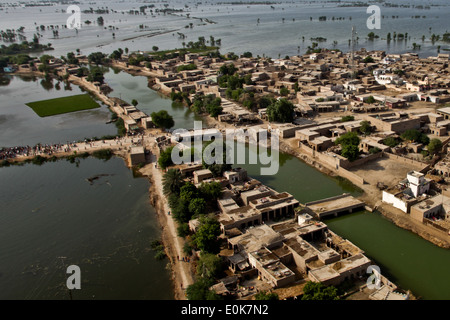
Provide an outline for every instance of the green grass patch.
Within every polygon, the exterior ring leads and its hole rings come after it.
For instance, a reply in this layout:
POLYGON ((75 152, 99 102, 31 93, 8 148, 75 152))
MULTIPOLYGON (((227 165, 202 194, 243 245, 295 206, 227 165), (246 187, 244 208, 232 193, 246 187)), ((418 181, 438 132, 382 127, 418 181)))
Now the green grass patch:
POLYGON ((31 107, 40 117, 44 117, 67 113, 91 109, 99 108, 101 106, 91 98, 89 94, 81 94, 72 96, 53 99, 39 101, 27 103, 27 106, 31 107))

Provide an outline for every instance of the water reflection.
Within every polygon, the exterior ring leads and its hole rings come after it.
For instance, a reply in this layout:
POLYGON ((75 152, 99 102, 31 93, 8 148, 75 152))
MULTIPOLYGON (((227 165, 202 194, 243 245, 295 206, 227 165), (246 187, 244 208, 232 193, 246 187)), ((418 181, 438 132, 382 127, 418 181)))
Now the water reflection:
POLYGON ((53 80, 51 79, 42 79, 40 82, 41 85, 45 90, 50 91, 52 88, 53 90, 54 85, 53 84, 53 80))
POLYGON ((12 78, 9 76, 1 76, 0 79, 0 86, 8 86, 10 83, 12 78))

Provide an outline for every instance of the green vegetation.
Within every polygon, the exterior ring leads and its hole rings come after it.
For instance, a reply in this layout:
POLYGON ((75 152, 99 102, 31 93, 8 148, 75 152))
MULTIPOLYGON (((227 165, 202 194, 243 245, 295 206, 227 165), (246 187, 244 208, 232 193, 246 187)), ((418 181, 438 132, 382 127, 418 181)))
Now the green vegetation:
POLYGON ((192 242, 197 248, 203 252, 213 253, 217 253, 219 250, 219 243, 216 238, 221 234, 220 225, 219 221, 214 217, 209 217, 203 216, 199 218, 200 222, 200 226, 199 226, 197 231, 192 237, 192 242))
POLYGON ((204 96, 203 94, 197 94, 193 97, 191 108, 195 113, 199 114, 207 112, 210 116, 215 117, 221 114, 223 109, 221 106, 221 98, 219 97, 216 98, 214 94, 204 96))
POLYGON ((125 125, 123 119, 121 118, 117 118, 116 122, 115 120, 115 125, 118 131, 118 134, 121 136, 125 135, 126 131, 125 125))
POLYGON ((228 162, 226 156, 227 152, 223 152, 223 156, 220 162, 222 163, 217 163, 216 158, 215 160, 216 155, 215 153, 216 149, 222 150, 226 150, 227 147, 225 142, 222 143, 222 146, 218 145, 220 143, 213 141, 204 144, 202 151, 202 158, 203 168, 208 169, 212 172, 213 176, 216 177, 222 176, 225 171, 230 170, 232 166, 231 165, 229 160, 228 162))
POLYGON ((86 80, 90 82, 98 82, 101 84, 105 83, 104 82, 104 75, 103 70, 99 67, 93 67, 89 72, 88 76, 87 76, 86 80))
POLYGON ((155 258, 155 259, 160 260, 164 259, 166 257, 166 253, 165 252, 164 247, 161 241, 157 240, 153 240, 151 243, 151 246, 152 250, 156 251, 155 258))
POLYGON ((100 149, 102 150, 97 150, 92 153, 92 156, 98 159, 100 159, 106 161, 110 159, 113 155, 113 153, 111 149, 100 149))
POLYGON ((441 151, 443 145, 441 140, 436 138, 432 138, 427 147, 429 153, 434 154, 435 154, 441 151))
POLYGON ((360 139, 357 134, 358 133, 352 132, 348 132, 341 136, 337 139, 335 140, 335 144, 340 144, 341 146, 342 152, 341 150, 341 155, 346 158, 350 161, 353 161, 357 159, 359 154, 359 145, 360 139))
POLYGON ((152 120, 154 124, 158 127, 162 129, 168 129, 174 126, 174 121, 172 116, 168 114, 168 112, 164 110, 160 110, 162 111, 151 113, 152 120))
POLYGON ((101 107, 87 94, 81 94, 79 95, 39 101, 27 103, 27 105, 33 109, 40 117, 44 117, 84 110, 92 109, 101 107))
POLYGON ((337 289, 333 286, 326 286, 319 282, 308 281, 303 290, 304 293, 301 300, 339 300, 337 289))
POLYGON ((215 292, 209 289, 214 283, 214 281, 210 279, 203 278, 199 278, 195 283, 191 285, 186 289, 186 293, 188 300, 219 300, 220 298, 215 292))
POLYGON ((369 121, 368 121, 365 120, 360 123, 361 127, 360 128, 360 132, 365 135, 370 135, 368 134, 372 133, 373 129, 369 121))
POLYGON ((285 96, 289 95, 290 91, 285 87, 283 85, 280 89, 280 95, 284 97, 285 96))
POLYGON ((363 62, 366 63, 373 63, 374 61, 374 59, 370 56, 368 56, 364 58, 363 62))
POLYGON ((352 121, 354 120, 354 116, 348 115, 347 116, 343 116, 340 121, 343 122, 352 121))
POLYGON ((268 107, 267 108, 267 114, 269 121, 274 122, 282 122, 280 123, 292 122, 294 118, 294 105, 289 101, 283 98, 278 100, 272 104, 268 107))
POLYGON ((192 64, 182 65, 178 67, 177 68, 177 72, 179 72, 187 70, 193 70, 197 69, 197 66, 195 64, 191 63, 192 64))
POLYGON ((39 44, 39 41, 35 41, 31 42, 23 41, 21 44, 15 43, 8 45, 10 46, 2 45, 0 47, 0 55, 14 55, 35 52, 39 52, 49 50, 54 50, 49 42, 47 45, 39 44))
POLYGON ((401 142, 397 140, 399 139, 397 139, 393 137, 389 137, 385 139, 381 142, 384 144, 392 148, 396 146, 401 142))
POLYGON ((366 101, 366 103, 371 104, 375 103, 376 101, 374 97, 373 96, 369 96, 366 101))
POLYGON ((162 169, 166 169, 168 167, 173 164, 171 156, 171 151, 172 153, 173 146, 170 147, 164 150, 160 153, 160 157, 158 159, 158 164, 162 169))
POLYGON ((200 257, 197 264, 197 275, 206 278, 213 279, 218 277, 222 271, 223 267, 221 258, 214 254, 203 252, 205 253, 201 253, 200 257))
POLYGON ((402 139, 408 141, 417 142, 421 143, 425 145, 428 145, 430 141, 429 137, 425 134, 415 129, 409 129, 411 130, 406 130, 401 136, 402 139))
POLYGON ((255 300, 279 300, 279 298, 278 294, 270 292, 262 291, 255 295, 255 300))
POLYGON ((192 103, 189 98, 189 94, 186 92, 171 92, 170 98, 171 96, 172 101, 181 103, 185 103, 189 107, 192 103))

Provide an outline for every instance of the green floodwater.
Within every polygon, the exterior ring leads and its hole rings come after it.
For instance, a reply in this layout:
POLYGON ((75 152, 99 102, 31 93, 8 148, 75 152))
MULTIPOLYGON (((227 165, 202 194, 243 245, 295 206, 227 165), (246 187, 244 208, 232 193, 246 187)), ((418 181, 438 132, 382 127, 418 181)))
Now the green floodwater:
POLYGON ((154 210, 148 200, 149 181, 144 178, 133 178, 132 171, 128 169, 120 158, 114 158, 106 162, 91 157, 80 161, 78 165, 63 160, 43 164, 5 167, 0 169, 0 299, 70 299, 66 285, 68 265, 78 265, 81 270, 81 290, 72 290, 72 299, 174 299, 169 273, 166 269, 167 259, 160 261, 154 258, 155 252, 150 249, 151 240, 160 238, 160 231, 154 210), (98 176, 91 184, 85 179, 98 176))
POLYGON ((403 289, 410 289, 416 296, 426 299, 450 299, 450 278, 448 271, 450 264, 450 251, 436 246, 413 233, 398 227, 378 213, 371 213, 363 211, 323 221, 334 231, 344 237, 349 239, 364 250, 367 256, 380 266, 381 273, 385 275, 403 289))

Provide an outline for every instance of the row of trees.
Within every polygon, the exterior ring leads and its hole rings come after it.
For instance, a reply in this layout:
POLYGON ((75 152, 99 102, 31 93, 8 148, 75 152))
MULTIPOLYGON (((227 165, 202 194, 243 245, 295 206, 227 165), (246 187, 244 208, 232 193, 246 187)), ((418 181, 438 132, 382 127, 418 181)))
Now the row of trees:
MULTIPOLYGON (((435 138, 430 140, 430 139, 426 134, 414 129, 407 130, 400 136, 403 141, 420 143, 427 146, 427 153, 431 154, 435 154, 441 151, 442 147, 442 140, 435 138)), ((356 132, 349 132, 336 139, 335 144, 340 145, 341 147, 341 155, 352 161, 356 160, 360 153, 359 147, 360 139, 356 132)), ((368 121, 361 121, 360 133, 364 135, 370 134, 373 130, 373 128, 368 121)), ((397 138, 393 137, 389 137, 383 140, 383 144, 384 144, 390 147, 396 147, 401 141, 397 138)), ((372 152, 380 151, 375 149, 372 152)), ((347 118, 341 120, 351 120, 347 118)))
POLYGON ((221 234, 219 221, 212 215, 206 215, 206 213, 211 211, 215 208, 217 199, 220 195, 222 188, 218 182, 206 183, 202 183, 198 188, 190 182, 184 181, 180 171, 177 169, 169 169, 163 177, 163 189, 164 193, 167 197, 173 218, 178 222, 178 235, 186 238, 186 242, 184 248, 184 252, 189 256, 194 249, 202 251, 197 266, 197 278, 195 282, 187 288, 186 293, 189 300, 216 300, 220 298, 216 293, 208 289, 214 284, 215 280, 221 273, 223 269, 223 265, 222 261, 216 254, 219 250, 219 243, 216 238, 221 234), (187 222, 194 218, 198 218, 200 223, 195 233, 191 234, 187 222))

